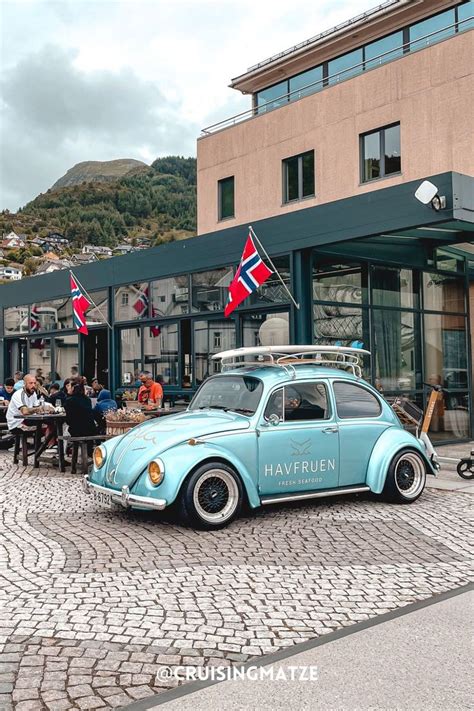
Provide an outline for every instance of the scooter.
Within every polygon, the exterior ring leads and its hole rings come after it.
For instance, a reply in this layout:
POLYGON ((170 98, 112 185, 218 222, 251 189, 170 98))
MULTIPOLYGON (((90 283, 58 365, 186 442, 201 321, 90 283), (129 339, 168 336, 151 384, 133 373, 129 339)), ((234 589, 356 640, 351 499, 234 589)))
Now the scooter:
POLYGON ((474 478, 474 450, 471 451, 471 456, 464 458, 460 460, 457 466, 457 474, 464 479, 468 480, 474 478))

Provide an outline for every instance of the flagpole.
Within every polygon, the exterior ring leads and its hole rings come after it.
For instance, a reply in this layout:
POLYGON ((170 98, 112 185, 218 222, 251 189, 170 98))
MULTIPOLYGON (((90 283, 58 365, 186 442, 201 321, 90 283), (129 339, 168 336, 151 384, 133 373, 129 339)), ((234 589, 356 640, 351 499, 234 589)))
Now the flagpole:
POLYGON ((90 301, 98 311, 110 329, 112 330, 112 327, 102 311, 94 301, 88 292, 71 269, 69 271, 70 275, 74 278, 78 285, 82 290, 90 301))
POLYGON ((282 284, 284 288, 288 294, 291 300, 295 307, 299 310, 301 306, 295 300, 281 276, 272 261, 266 250, 254 231, 252 226, 249 224, 249 230, 264 253, 266 258, 269 262, 282 284))

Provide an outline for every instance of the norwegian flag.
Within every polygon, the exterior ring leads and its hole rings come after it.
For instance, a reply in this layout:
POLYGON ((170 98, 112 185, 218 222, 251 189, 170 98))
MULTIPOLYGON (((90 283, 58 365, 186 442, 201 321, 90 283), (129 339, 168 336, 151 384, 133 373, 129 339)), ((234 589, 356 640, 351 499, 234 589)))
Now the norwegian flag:
POLYGON ((229 286, 229 297, 224 312, 225 317, 229 317, 234 310, 241 303, 270 277, 273 273, 263 262, 255 246, 250 234, 249 233, 244 249, 238 269, 233 280, 229 286))
POLYGON ((140 292, 137 300, 133 305, 133 307, 138 314, 143 316, 147 315, 149 307, 149 290, 147 286, 144 290, 140 292))
POLYGON ((85 313, 91 305, 91 303, 82 292, 78 286, 71 272, 70 277, 71 294, 73 310, 73 317, 74 323, 78 332, 88 336, 88 331, 85 318, 85 313))
MULTIPOLYGON (((152 306, 150 310, 149 290, 147 286, 144 290, 140 292, 137 301, 133 305, 133 307, 137 313, 141 316, 147 316, 150 311, 150 317, 154 318, 157 314, 156 310, 152 306)), ((158 325, 150 326, 150 335, 155 338, 161 334, 161 329, 158 325)))
POLYGON ((33 305, 30 312, 30 332, 37 332, 41 330, 41 322, 39 317, 39 313, 36 305, 33 305))

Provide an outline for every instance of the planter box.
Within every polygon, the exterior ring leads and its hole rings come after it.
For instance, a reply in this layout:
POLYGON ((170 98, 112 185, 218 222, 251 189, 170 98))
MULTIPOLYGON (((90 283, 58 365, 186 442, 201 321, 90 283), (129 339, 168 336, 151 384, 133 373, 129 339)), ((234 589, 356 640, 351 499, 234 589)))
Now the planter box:
POLYGON ((124 421, 120 422, 106 422, 106 434, 112 436, 118 436, 124 434, 125 432, 141 423, 136 421, 124 421))

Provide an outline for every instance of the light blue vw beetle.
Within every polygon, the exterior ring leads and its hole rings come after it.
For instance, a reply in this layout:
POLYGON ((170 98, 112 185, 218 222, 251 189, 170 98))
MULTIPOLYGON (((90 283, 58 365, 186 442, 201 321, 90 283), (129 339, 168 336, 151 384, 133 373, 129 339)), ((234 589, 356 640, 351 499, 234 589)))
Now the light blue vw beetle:
POLYGON ((419 497, 424 489, 427 473, 436 475, 437 465, 425 443, 404 430, 391 407, 376 390, 362 379, 359 358, 368 352, 352 348, 312 346, 272 346, 236 349, 213 356, 222 360, 222 372, 205 380, 185 412, 146 422, 96 448, 91 472, 84 478, 84 486, 98 504, 111 508, 117 505, 147 510, 162 510, 175 503, 181 520, 199 528, 216 529, 229 524, 239 513, 244 504, 254 508, 272 503, 370 491, 396 503, 411 503, 419 497))

